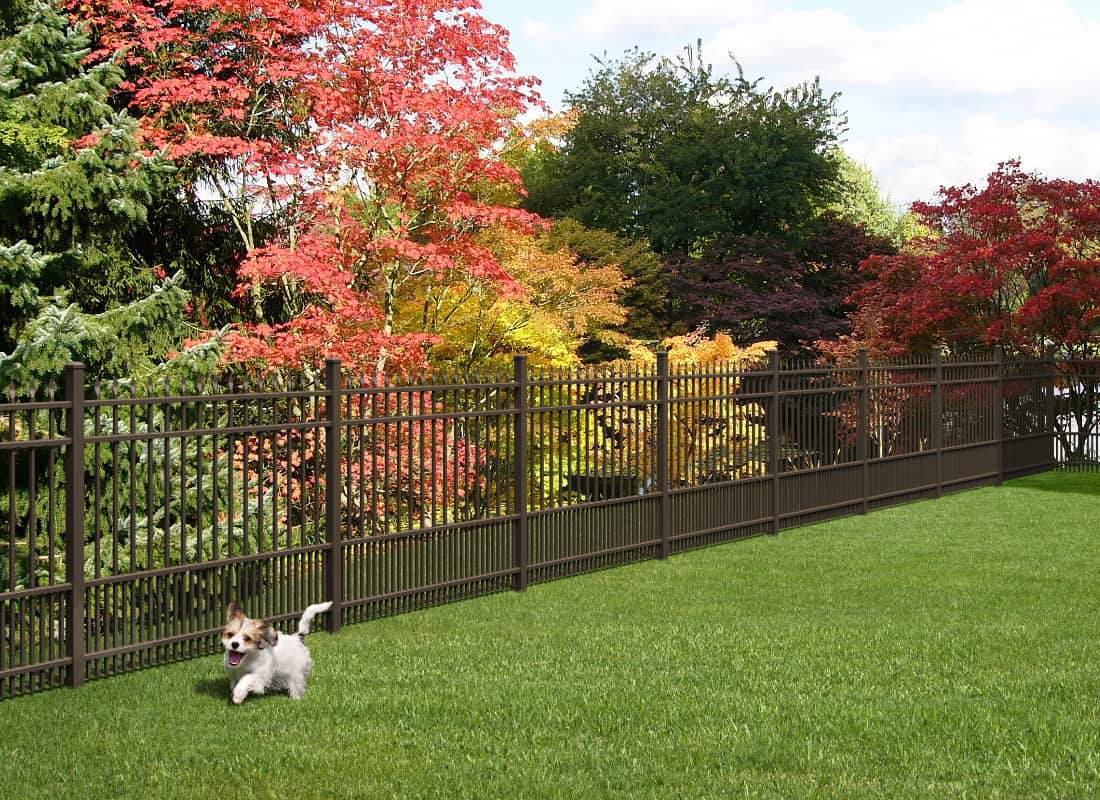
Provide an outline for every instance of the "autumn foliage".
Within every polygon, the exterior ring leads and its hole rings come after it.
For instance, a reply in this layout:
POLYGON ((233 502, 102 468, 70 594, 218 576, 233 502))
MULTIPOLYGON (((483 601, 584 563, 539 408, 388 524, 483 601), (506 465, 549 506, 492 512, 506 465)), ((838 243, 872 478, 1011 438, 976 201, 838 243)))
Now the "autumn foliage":
POLYGON ((353 367, 408 365, 422 361, 425 336, 395 336, 394 312, 404 284, 427 276, 447 279, 455 275, 507 285, 512 279, 476 236, 487 225, 525 226, 533 219, 528 213, 480 200, 480 186, 519 183, 518 173, 502 161, 495 147, 510 133, 516 116, 536 101, 531 79, 516 77, 505 30, 483 19, 469 0, 277 0, 262 4, 247 0, 153 0, 149 2, 94 0, 79 7, 101 43, 100 58, 122 51, 130 76, 120 94, 139 117, 146 145, 164 149, 191 178, 193 192, 213 196, 234 221, 244 253, 238 299, 251 309, 255 322, 239 325, 229 340, 228 359, 280 367, 315 366, 321 354, 339 354, 353 367))
POLYGON ((971 185, 941 189, 938 202, 914 204, 914 211, 931 232, 913 241, 900 255, 871 257, 861 267, 870 280, 851 297, 860 307, 855 318, 856 336, 880 351, 922 350, 937 345, 956 350, 1000 344, 1014 351, 1035 352, 1051 344, 1070 354, 1094 353, 1100 340, 1100 182, 1048 179, 1022 170, 1018 162, 1006 162, 990 175, 983 189, 971 185))
POLYGON ((616 264, 595 264, 583 261, 567 248, 553 246, 545 232, 530 233, 497 226, 482 232, 476 240, 496 258, 515 283, 507 291, 497 281, 476 279, 472 276, 456 276, 451 280, 422 281, 401 303, 399 317, 404 330, 424 332, 434 337, 431 355, 433 362, 468 368, 487 365, 506 366, 514 352, 528 353, 533 366, 563 367, 578 364, 576 352, 587 334, 614 336, 608 329, 625 321, 626 313, 618 298, 630 283, 616 264))

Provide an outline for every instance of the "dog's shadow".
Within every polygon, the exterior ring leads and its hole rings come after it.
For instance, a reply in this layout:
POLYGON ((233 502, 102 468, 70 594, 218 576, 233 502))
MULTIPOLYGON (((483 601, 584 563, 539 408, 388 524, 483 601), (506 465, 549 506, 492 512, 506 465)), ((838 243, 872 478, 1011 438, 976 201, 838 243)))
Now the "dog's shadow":
MULTIPOLYGON (((223 701, 228 704, 232 703, 230 687, 227 678, 205 678, 196 682, 193 687, 195 693, 223 701)), ((270 699, 279 693, 267 693, 262 695, 249 695, 247 702, 252 704, 270 699)))
POLYGON ((205 678, 198 681, 194 684, 194 689, 195 693, 222 700, 229 701, 230 697, 229 685, 225 678, 218 679, 210 678, 205 678))

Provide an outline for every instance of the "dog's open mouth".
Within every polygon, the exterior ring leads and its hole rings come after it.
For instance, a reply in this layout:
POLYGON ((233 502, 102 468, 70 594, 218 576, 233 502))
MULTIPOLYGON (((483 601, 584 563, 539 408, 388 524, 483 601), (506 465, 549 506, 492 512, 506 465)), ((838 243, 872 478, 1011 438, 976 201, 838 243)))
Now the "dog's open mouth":
POLYGON ((238 666, 243 658, 243 653, 236 651, 229 651, 227 654, 227 663, 231 666, 238 666))

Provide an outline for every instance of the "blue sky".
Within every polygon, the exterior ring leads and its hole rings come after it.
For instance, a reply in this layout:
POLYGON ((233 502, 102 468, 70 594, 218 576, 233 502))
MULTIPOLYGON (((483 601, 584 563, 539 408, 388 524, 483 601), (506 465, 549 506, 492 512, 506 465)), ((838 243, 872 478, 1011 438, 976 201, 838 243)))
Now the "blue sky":
POLYGON ((719 70, 730 69, 729 51, 742 63, 747 76, 781 88, 818 75, 826 92, 841 92, 839 107, 849 115, 844 149, 872 169, 897 206, 932 197, 939 186, 981 181, 1000 161, 1021 157, 1025 168, 1068 179, 1100 178, 1100 0, 947 0, 903 2, 856 0, 562 0, 536 3, 513 0, 482 0, 484 16, 508 28, 520 71, 542 79, 544 100, 560 109, 565 91, 578 89, 593 64, 592 54, 618 55, 631 46, 671 55, 702 38, 704 56, 719 70))

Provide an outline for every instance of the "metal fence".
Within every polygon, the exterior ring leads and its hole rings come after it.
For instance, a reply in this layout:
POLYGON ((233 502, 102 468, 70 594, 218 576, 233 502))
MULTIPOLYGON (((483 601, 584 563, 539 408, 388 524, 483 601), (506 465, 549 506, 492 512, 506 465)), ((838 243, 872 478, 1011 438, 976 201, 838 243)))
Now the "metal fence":
POLYGON ((515 358, 513 374, 443 375, 398 382, 347 375, 331 360, 322 381, 249 385, 140 386, 132 382, 85 387, 81 366, 68 367, 62 397, 50 386, 34 392, 38 400, 0 403, 0 478, 7 487, 8 509, 0 523, 0 698, 215 652, 224 608, 231 599, 271 621, 295 617, 308 604, 331 598, 330 630, 349 623, 671 553, 989 483, 1054 466, 1098 464, 1100 362, 1006 361, 996 352, 982 360, 913 359, 898 363, 783 364, 773 355, 766 366, 671 367, 663 354, 653 366, 569 371, 529 370, 524 356, 515 358))

